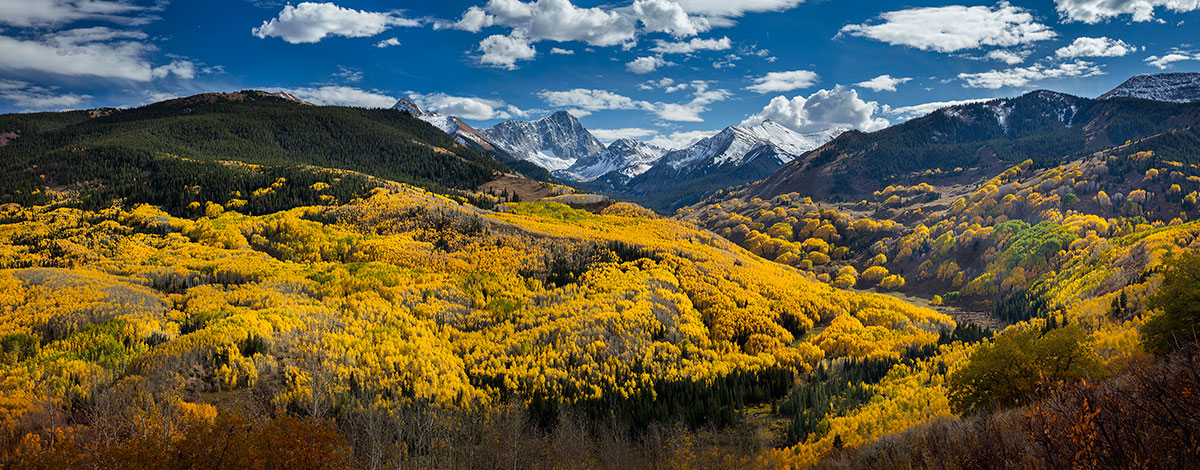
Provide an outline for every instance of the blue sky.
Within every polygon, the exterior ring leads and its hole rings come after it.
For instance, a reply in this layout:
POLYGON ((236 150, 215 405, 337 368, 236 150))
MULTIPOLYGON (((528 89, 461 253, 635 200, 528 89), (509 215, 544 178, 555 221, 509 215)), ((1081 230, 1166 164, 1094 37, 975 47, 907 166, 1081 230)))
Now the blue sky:
POLYGON ((1000 2, 780 0, 634 0, 609 3, 579 0, 385 1, 346 0, 291 4, 270 1, 0 0, 0 112, 134 106, 174 96, 249 88, 289 91, 316 103, 384 107, 404 95, 443 114, 456 114, 481 128, 507 118, 534 119, 556 110, 570 110, 604 141, 631 136, 673 147, 725 126, 773 119, 801 133, 837 126, 874 130, 932 110, 936 103, 1017 95, 1039 87, 1089 97, 1105 92, 1136 73, 1200 70, 1200 0, 1055 0, 1000 2))

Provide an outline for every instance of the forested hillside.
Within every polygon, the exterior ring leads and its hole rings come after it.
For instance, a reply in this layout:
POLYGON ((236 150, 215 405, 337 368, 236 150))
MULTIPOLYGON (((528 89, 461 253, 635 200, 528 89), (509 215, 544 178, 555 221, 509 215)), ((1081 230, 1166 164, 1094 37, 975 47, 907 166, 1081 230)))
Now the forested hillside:
POLYGON ((938 186, 969 183, 992 177, 1012 165, 1031 159, 1037 167, 1052 167, 1097 151, 1173 130, 1188 127, 1200 122, 1200 103, 1172 103, 1130 98, 1094 100, 1046 91, 1035 91, 1019 97, 949 107, 874 133, 850 132, 786 165, 777 173, 752 186, 754 196, 766 198, 798 191, 824 199, 855 202, 890 185, 912 186, 923 182, 938 186))
MULTIPOLYGON (((174 211, 196 202, 250 200, 249 192, 279 178, 296 181, 290 188, 303 188, 318 183, 334 187, 330 193, 344 202, 364 194, 364 180, 353 177, 348 182, 328 171, 308 172, 311 167, 351 171, 444 192, 450 189, 472 190, 507 170, 500 162, 464 147, 433 126, 395 110, 314 106, 262 92, 246 91, 234 93, 197 95, 126 110, 0 116, 0 132, 20 135, 0 150, 5 179, 0 184, 0 201, 46 203, 45 186, 72 190, 99 188, 87 192, 87 208, 101 208, 115 200, 158 204, 174 211)), ((316 203, 321 195, 295 189, 286 203, 249 207, 252 213, 277 211, 289 204, 316 203)))
POLYGON ((1200 226, 1196 225, 1200 165, 1193 163, 1194 129, 1183 129, 1095 154, 1058 166, 1040 169, 1029 159, 982 183, 940 191, 927 184, 888 187, 857 204, 820 203, 796 193, 765 200, 750 197, 745 189, 724 194, 680 213, 684 219, 698 222, 761 256, 812 273, 817 279, 838 287, 898 291, 980 316, 1007 328, 953 363, 945 379, 951 414, 857 449, 827 453, 819 466, 834 468, 976 466, 998 461, 1024 468, 1061 468, 1096 464, 1123 468, 1147 461, 1152 468, 1196 459, 1190 440, 1134 441, 1133 434, 1190 433, 1200 423, 1163 417, 1173 409, 1192 409, 1198 405, 1192 395, 1162 388, 1195 385, 1195 307, 1188 302, 1200 289, 1187 273, 1194 271, 1200 226))

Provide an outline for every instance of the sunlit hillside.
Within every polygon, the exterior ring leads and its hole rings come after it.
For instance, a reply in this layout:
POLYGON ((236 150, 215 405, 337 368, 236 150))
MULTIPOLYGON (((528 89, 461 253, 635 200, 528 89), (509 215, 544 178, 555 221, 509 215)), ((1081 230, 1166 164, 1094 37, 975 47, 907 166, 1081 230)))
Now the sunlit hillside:
MULTIPOLYGON (((252 420, 302 415, 305 425, 335 428, 345 436, 322 444, 350 449, 355 460, 445 463, 480 452, 480 435, 442 440, 442 416, 458 412, 498 413, 515 408, 545 431, 570 418, 643 432, 650 426, 730 424, 745 406, 768 405, 788 394, 796 378, 842 360, 870 360, 882 372, 901 359, 916 365, 894 369, 881 385, 865 387, 878 407, 888 407, 912 393, 933 393, 900 415, 875 418, 864 438, 948 412, 945 397, 917 385, 925 363, 910 357, 938 344, 956 326, 947 316, 884 296, 834 290, 796 269, 763 260, 712 234, 628 204, 616 204, 597 215, 554 203, 511 203, 487 212, 406 185, 342 205, 304 207, 253 217, 208 202, 203 218, 182 219, 149 205, 92 211, 50 206, 5 208, 2 238, 4 422, 8 457, 74 465, 150 450, 151 442, 125 440, 132 435, 172 436, 234 416, 252 420), (440 417, 424 434, 389 426, 363 429, 361 421, 405 413, 440 417)), ((771 418, 785 420, 805 410, 778 410, 771 418)))

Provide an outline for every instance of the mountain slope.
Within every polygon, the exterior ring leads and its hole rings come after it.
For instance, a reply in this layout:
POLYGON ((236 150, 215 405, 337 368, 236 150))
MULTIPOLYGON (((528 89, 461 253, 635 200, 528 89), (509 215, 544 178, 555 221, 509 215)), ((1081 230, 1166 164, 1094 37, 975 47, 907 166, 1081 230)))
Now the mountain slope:
MULTIPOLYGON (((493 159, 456 144, 452 138, 431 125, 398 111, 314 106, 283 96, 254 91, 233 93, 196 95, 80 120, 78 112, 64 113, 58 124, 43 126, 44 132, 24 135, 0 149, 0 166, 8 177, 0 185, 0 192, 7 200, 19 194, 26 198, 34 189, 46 186, 69 187, 82 184, 101 188, 108 197, 123 198, 148 191, 138 178, 148 179, 157 165, 156 186, 171 181, 163 172, 198 172, 212 175, 212 183, 187 192, 184 187, 157 188, 155 193, 172 201, 156 201, 173 209, 189 203, 197 190, 213 200, 229 198, 229 194, 215 195, 216 189, 233 183, 221 181, 232 177, 224 161, 234 161, 273 168, 241 171, 246 174, 278 173, 282 167, 317 167, 346 170, 442 191, 451 188, 472 189, 508 170, 493 159)), ((18 117, 5 117, 0 124, 21 126, 18 117)), ((23 129, 16 127, 0 133, 23 129)))
POLYGON ((1046 91, 1035 91, 1019 97, 949 107, 920 118, 873 133, 849 132, 792 162, 754 187, 753 192, 762 197, 794 192, 840 200, 858 200, 890 184, 943 183, 967 183, 992 176, 1006 166, 1031 158, 1040 165, 1056 165, 1064 159, 1200 122, 1200 103, 1183 104, 1124 99, 1095 100, 1046 91))
POLYGON ((1150 100, 1183 103, 1200 101, 1200 73, 1164 73, 1160 74, 1142 74, 1133 77, 1112 90, 1100 96, 1099 99, 1123 98, 1137 98, 1150 100))
POLYGON ((479 153, 490 156, 515 171, 528 178, 539 181, 553 181, 553 176, 545 169, 528 161, 517 159, 504 150, 495 145, 483 134, 457 117, 453 116, 445 116, 437 113, 424 110, 416 103, 407 98, 401 98, 392 108, 409 114, 430 124, 455 138, 457 142, 479 153))
POLYGON ((616 177, 628 179, 641 174, 650 169, 653 163, 662 157, 669 150, 632 139, 620 139, 613 142, 602 151, 579 159, 569 168, 555 173, 562 178, 579 182, 589 182, 611 173, 616 177))

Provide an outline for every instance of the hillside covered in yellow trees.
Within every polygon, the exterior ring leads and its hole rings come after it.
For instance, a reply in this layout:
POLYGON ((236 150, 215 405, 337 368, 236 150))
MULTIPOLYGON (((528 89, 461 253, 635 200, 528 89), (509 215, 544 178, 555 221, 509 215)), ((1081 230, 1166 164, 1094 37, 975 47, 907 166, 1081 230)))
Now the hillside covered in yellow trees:
POLYGON ((482 152, 403 111, 301 105, 278 95, 249 91, 178 99, 129 110, 3 115, 0 124, 26 130, 0 150, 7 177, 0 187, 0 466, 20 468, 990 468, 1182 468, 1200 459, 1197 338, 1200 298, 1200 163, 1195 128, 1185 128, 1056 161, 1020 159, 976 180, 987 169, 925 170, 916 184, 888 184, 857 202, 801 192, 766 194, 761 183, 726 189, 671 215, 509 172, 500 156, 482 152))
MULTIPOLYGON (((550 430, 570 419, 645 430, 680 419, 691 425, 731 425, 744 407, 771 404, 788 393, 796 379, 831 361, 896 362, 913 350, 934 347, 956 324, 947 316, 882 295, 837 291, 792 268, 763 260, 710 233, 622 202, 594 214, 551 202, 510 203, 488 212, 405 185, 341 205, 304 207, 253 217, 209 203, 206 216, 182 220, 150 205, 92 211, 50 206, 5 207, 2 241, 3 414, 6 457, 76 465, 151 451, 127 440, 132 435, 171 438, 196 426, 219 426, 225 414, 256 421, 294 415, 340 431, 344 437, 324 444, 348 448, 355 459, 444 464, 482 453, 480 446, 504 444, 469 435, 452 420, 519 412, 550 430), (431 419, 435 427, 418 431, 405 417, 431 419)), ((894 369, 876 395, 882 410, 913 398, 924 367, 917 361, 911 369, 894 369)), ((946 413, 945 397, 928 396, 917 407, 862 423, 883 430, 946 413)), ((583 427, 570 439, 582 439, 594 430, 583 427)))

